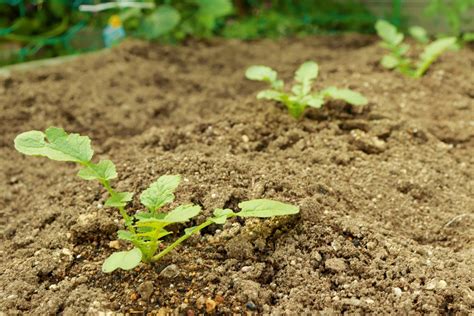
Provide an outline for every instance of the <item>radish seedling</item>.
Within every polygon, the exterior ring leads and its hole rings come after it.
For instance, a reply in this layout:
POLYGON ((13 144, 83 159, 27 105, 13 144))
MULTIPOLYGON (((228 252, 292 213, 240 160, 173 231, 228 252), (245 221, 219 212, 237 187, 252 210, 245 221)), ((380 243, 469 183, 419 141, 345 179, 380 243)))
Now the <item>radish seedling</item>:
POLYGON ((258 217, 262 218, 295 214, 299 212, 298 207, 276 201, 261 199, 243 202, 238 205, 241 211, 236 213, 229 209, 215 209, 213 215, 201 224, 187 229, 182 236, 159 252, 162 238, 170 234, 166 227, 173 224, 186 222, 200 213, 201 206, 189 204, 179 206, 168 212, 161 212, 162 208, 174 201, 174 193, 180 182, 180 177, 176 175, 168 175, 162 176, 150 185, 140 196, 140 202, 146 207, 146 211, 138 212, 131 216, 126 212, 125 207, 132 199, 133 194, 129 192, 118 192, 111 185, 110 180, 117 178, 116 166, 109 160, 102 160, 97 163, 92 163, 93 152, 89 137, 76 134, 67 134, 62 128, 50 127, 44 133, 40 131, 31 131, 20 134, 15 139, 14 143, 17 150, 25 155, 43 156, 53 160, 75 162, 81 165, 78 176, 86 180, 98 180, 110 194, 105 203, 106 206, 117 208, 124 219, 127 230, 118 230, 118 238, 132 243, 134 247, 128 251, 115 252, 105 260, 102 267, 103 272, 111 272, 119 268, 126 270, 134 268, 142 261, 146 263, 156 261, 174 249, 193 234, 212 224, 224 224, 228 218, 237 217, 258 217))
POLYGON ((295 118, 300 118, 307 107, 321 108, 328 99, 339 99, 353 105, 363 105, 367 104, 367 99, 359 93, 348 89, 341 89, 334 87, 329 87, 319 92, 312 92, 312 85, 318 74, 319 70, 318 63, 309 61, 302 64, 296 72, 294 79, 297 83, 292 86, 291 93, 284 92, 284 82, 278 79, 277 72, 266 66, 252 66, 248 68, 245 75, 247 79, 268 82, 272 89, 264 90, 258 93, 257 98, 262 99, 274 100, 285 104, 290 114, 295 118))
MULTIPOLYGON (((396 69, 402 73, 411 77, 418 78, 422 76, 427 71, 430 66, 442 53, 451 48, 455 47, 456 41, 455 37, 442 38, 434 41, 425 46, 424 50, 415 63, 408 55, 410 45, 403 43, 404 35, 398 31, 396 27, 388 22, 383 20, 378 20, 375 26, 377 33, 382 39, 381 46, 389 50, 391 52, 384 56, 381 61, 382 66, 389 69, 396 69)), ((422 44, 427 44, 429 40, 425 30, 420 27, 412 27, 409 32, 416 40, 422 44)))

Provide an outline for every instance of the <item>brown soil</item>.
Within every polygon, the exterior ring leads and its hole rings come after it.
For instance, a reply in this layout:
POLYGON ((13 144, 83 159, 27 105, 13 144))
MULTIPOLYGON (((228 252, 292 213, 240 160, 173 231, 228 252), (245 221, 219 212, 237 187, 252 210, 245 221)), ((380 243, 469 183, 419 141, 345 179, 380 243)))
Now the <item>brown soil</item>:
POLYGON ((474 306, 473 282, 474 140, 474 51, 466 49, 444 55, 423 79, 415 80, 379 68, 376 63, 382 52, 372 37, 348 36, 244 43, 237 41, 189 43, 183 47, 160 47, 133 41, 109 52, 85 57, 67 64, 16 74, 0 80, 0 222, 2 227, 0 266, 0 313, 40 315, 58 314, 71 315, 109 311, 137 313, 255 313, 292 314, 320 311, 330 314, 340 312, 470 314, 474 306), (241 200, 269 197, 301 206, 301 216, 275 220, 234 220, 221 227, 210 227, 155 265, 140 265, 136 270, 103 274, 100 269, 101 263, 113 250, 109 245, 121 223, 117 211, 102 207, 106 195, 98 184, 77 178, 75 165, 19 155, 11 145, 16 134, 31 129, 42 130, 53 124, 92 137, 97 159, 110 158, 116 163, 119 174, 117 188, 137 193, 129 212, 139 209, 138 194, 161 174, 181 174, 185 180, 177 192, 177 203, 192 202, 202 205, 206 211, 195 222, 201 222, 216 207, 235 207, 241 200), (370 104, 361 110, 334 101, 321 111, 310 110, 300 122, 291 118, 281 106, 254 98, 261 85, 244 79, 244 69, 253 64, 266 64, 276 69, 288 81, 299 64, 310 59, 320 63, 321 71, 316 87, 332 85, 357 89, 370 99, 370 104))

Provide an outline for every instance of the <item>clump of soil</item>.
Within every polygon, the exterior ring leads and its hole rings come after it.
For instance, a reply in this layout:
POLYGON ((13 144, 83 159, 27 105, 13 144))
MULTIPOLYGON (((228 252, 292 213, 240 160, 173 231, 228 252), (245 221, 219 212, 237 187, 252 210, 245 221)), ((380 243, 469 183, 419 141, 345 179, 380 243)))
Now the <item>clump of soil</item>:
POLYGON ((377 62, 382 52, 372 37, 348 36, 258 42, 220 41, 190 43, 182 47, 161 47, 133 41, 106 53, 83 57, 67 64, 16 74, 0 79, 0 216, 1 220, 0 311, 9 314, 79 314, 111 311, 135 313, 239 313, 249 312, 283 314, 361 312, 376 313, 471 313, 474 306, 472 290, 474 180, 474 84, 472 74, 474 54, 470 49, 446 54, 418 81, 381 69, 377 62), (233 220, 223 226, 211 226, 158 263, 109 274, 101 273, 100 264, 116 247, 125 249, 126 245, 115 242, 115 232, 122 224, 118 213, 103 206, 106 195, 98 184, 75 178, 76 166, 21 155, 12 148, 13 138, 22 131, 45 128, 54 125, 92 137, 97 158, 114 160, 119 172, 117 188, 137 193, 128 211, 139 210, 138 194, 161 174, 181 174, 185 180, 178 190, 176 203, 194 202, 203 206, 204 214, 195 221, 200 222, 216 207, 235 208, 240 201, 255 198, 271 198, 301 206, 300 216, 271 220, 233 220), (290 80, 296 67, 306 60, 317 60, 322 70, 316 88, 332 85, 354 89, 367 96, 371 104, 359 109, 334 101, 321 111, 309 110, 301 121, 292 119, 281 106, 254 98, 261 85, 244 79, 244 70, 252 64, 264 64, 277 69, 285 80, 290 80))

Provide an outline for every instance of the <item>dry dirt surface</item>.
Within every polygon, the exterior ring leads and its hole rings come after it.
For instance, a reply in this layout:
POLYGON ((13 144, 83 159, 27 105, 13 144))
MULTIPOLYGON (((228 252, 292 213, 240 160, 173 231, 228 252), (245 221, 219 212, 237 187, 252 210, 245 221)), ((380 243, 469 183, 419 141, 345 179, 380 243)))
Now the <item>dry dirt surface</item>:
MULTIPOLYGON (((18 73, 0 79, 0 315, 72 315, 108 312, 139 314, 300 314, 355 312, 381 314, 450 314, 467 315, 473 312, 474 156, 474 52, 468 48, 443 55, 423 78, 416 80, 380 68, 377 61, 383 52, 373 37, 347 36, 248 42, 228 41, 190 42, 181 47, 166 47, 131 41, 111 51, 83 57, 67 64, 18 73), (19 154, 13 148, 13 139, 18 133, 33 129, 43 130, 49 126, 57 126, 92 137, 96 159, 111 159, 116 163, 119 177, 114 183, 119 189, 136 193, 128 212, 140 210, 138 194, 161 174, 181 174, 184 180, 178 189, 176 203, 194 202, 202 206, 205 212, 189 225, 198 224, 217 207, 236 208, 240 201, 255 198, 271 198, 298 205, 302 209, 298 216, 269 220, 232 220, 224 226, 213 225, 154 265, 141 265, 132 271, 101 272, 101 262, 117 248, 126 249, 128 244, 116 242, 116 232, 123 224, 117 211, 102 206, 107 196, 99 184, 76 178, 77 166, 19 154), (256 100, 256 94, 264 85, 244 79, 245 68, 256 63, 274 67, 289 82, 295 69, 306 60, 316 60, 321 66, 316 88, 334 85, 359 91, 371 101, 366 107, 358 108, 332 101, 322 110, 309 110, 301 120, 295 120, 274 102, 256 100)), ((172 241, 184 227, 175 227, 176 234, 165 241, 172 241)))

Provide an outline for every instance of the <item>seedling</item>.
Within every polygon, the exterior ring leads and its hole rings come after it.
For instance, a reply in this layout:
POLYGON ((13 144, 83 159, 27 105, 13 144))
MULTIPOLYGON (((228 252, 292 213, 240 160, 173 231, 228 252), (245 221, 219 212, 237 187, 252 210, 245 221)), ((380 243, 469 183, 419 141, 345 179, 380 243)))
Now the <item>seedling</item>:
POLYGON ((339 99, 353 105, 363 105, 367 104, 367 99, 359 93, 348 89, 341 89, 331 86, 319 92, 312 92, 312 85, 314 81, 318 76, 319 68, 318 64, 312 61, 307 61, 301 65, 295 74, 294 80, 297 82, 291 87, 291 94, 284 91, 284 82, 278 79, 278 75, 276 71, 266 66, 252 66, 248 68, 245 75, 247 79, 268 82, 272 89, 264 90, 258 93, 257 98, 260 99, 274 100, 283 103, 287 108, 290 114, 296 119, 300 118, 307 107, 321 108, 328 99, 339 99))
POLYGON ((126 230, 119 230, 117 234, 119 239, 126 240, 134 246, 131 250, 116 252, 107 258, 102 267, 103 272, 111 272, 119 268, 126 270, 134 268, 141 262, 149 263, 158 260, 171 251, 192 235, 212 224, 224 224, 227 219, 234 217, 258 217, 263 218, 295 214, 299 212, 299 207, 272 200, 260 199, 242 202, 238 205, 241 211, 237 213, 230 209, 215 209, 212 216, 199 225, 187 228, 182 236, 159 252, 163 237, 172 233, 165 228, 173 224, 186 222, 200 213, 201 207, 197 205, 187 204, 179 206, 168 212, 162 212, 163 207, 174 201, 174 193, 180 182, 180 175, 163 175, 140 195, 140 201, 147 209, 130 216, 125 209, 128 202, 132 201, 133 193, 116 191, 111 184, 111 180, 117 178, 116 166, 109 160, 102 160, 97 163, 92 163, 93 151, 89 137, 76 134, 67 134, 62 128, 50 127, 44 133, 40 131, 31 131, 20 134, 15 139, 14 143, 17 150, 25 155, 43 156, 53 160, 75 162, 82 166, 77 175, 86 180, 97 180, 110 194, 104 205, 117 208, 124 219, 126 230))
POLYGON ((438 58, 442 53, 451 48, 455 47, 456 41, 455 37, 442 38, 434 41, 428 44, 429 39, 425 30, 420 27, 414 27, 410 28, 410 34, 421 44, 427 44, 416 62, 408 56, 410 45, 403 42, 405 36, 398 31, 396 27, 388 22, 383 20, 378 20, 375 26, 377 33, 382 39, 381 46, 389 50, 389 54, 385 55, 380 62, 382 66, 389 69, 395 69, 404 74, 411 77, 418 78, 424 75, 429 68, 438 58))

